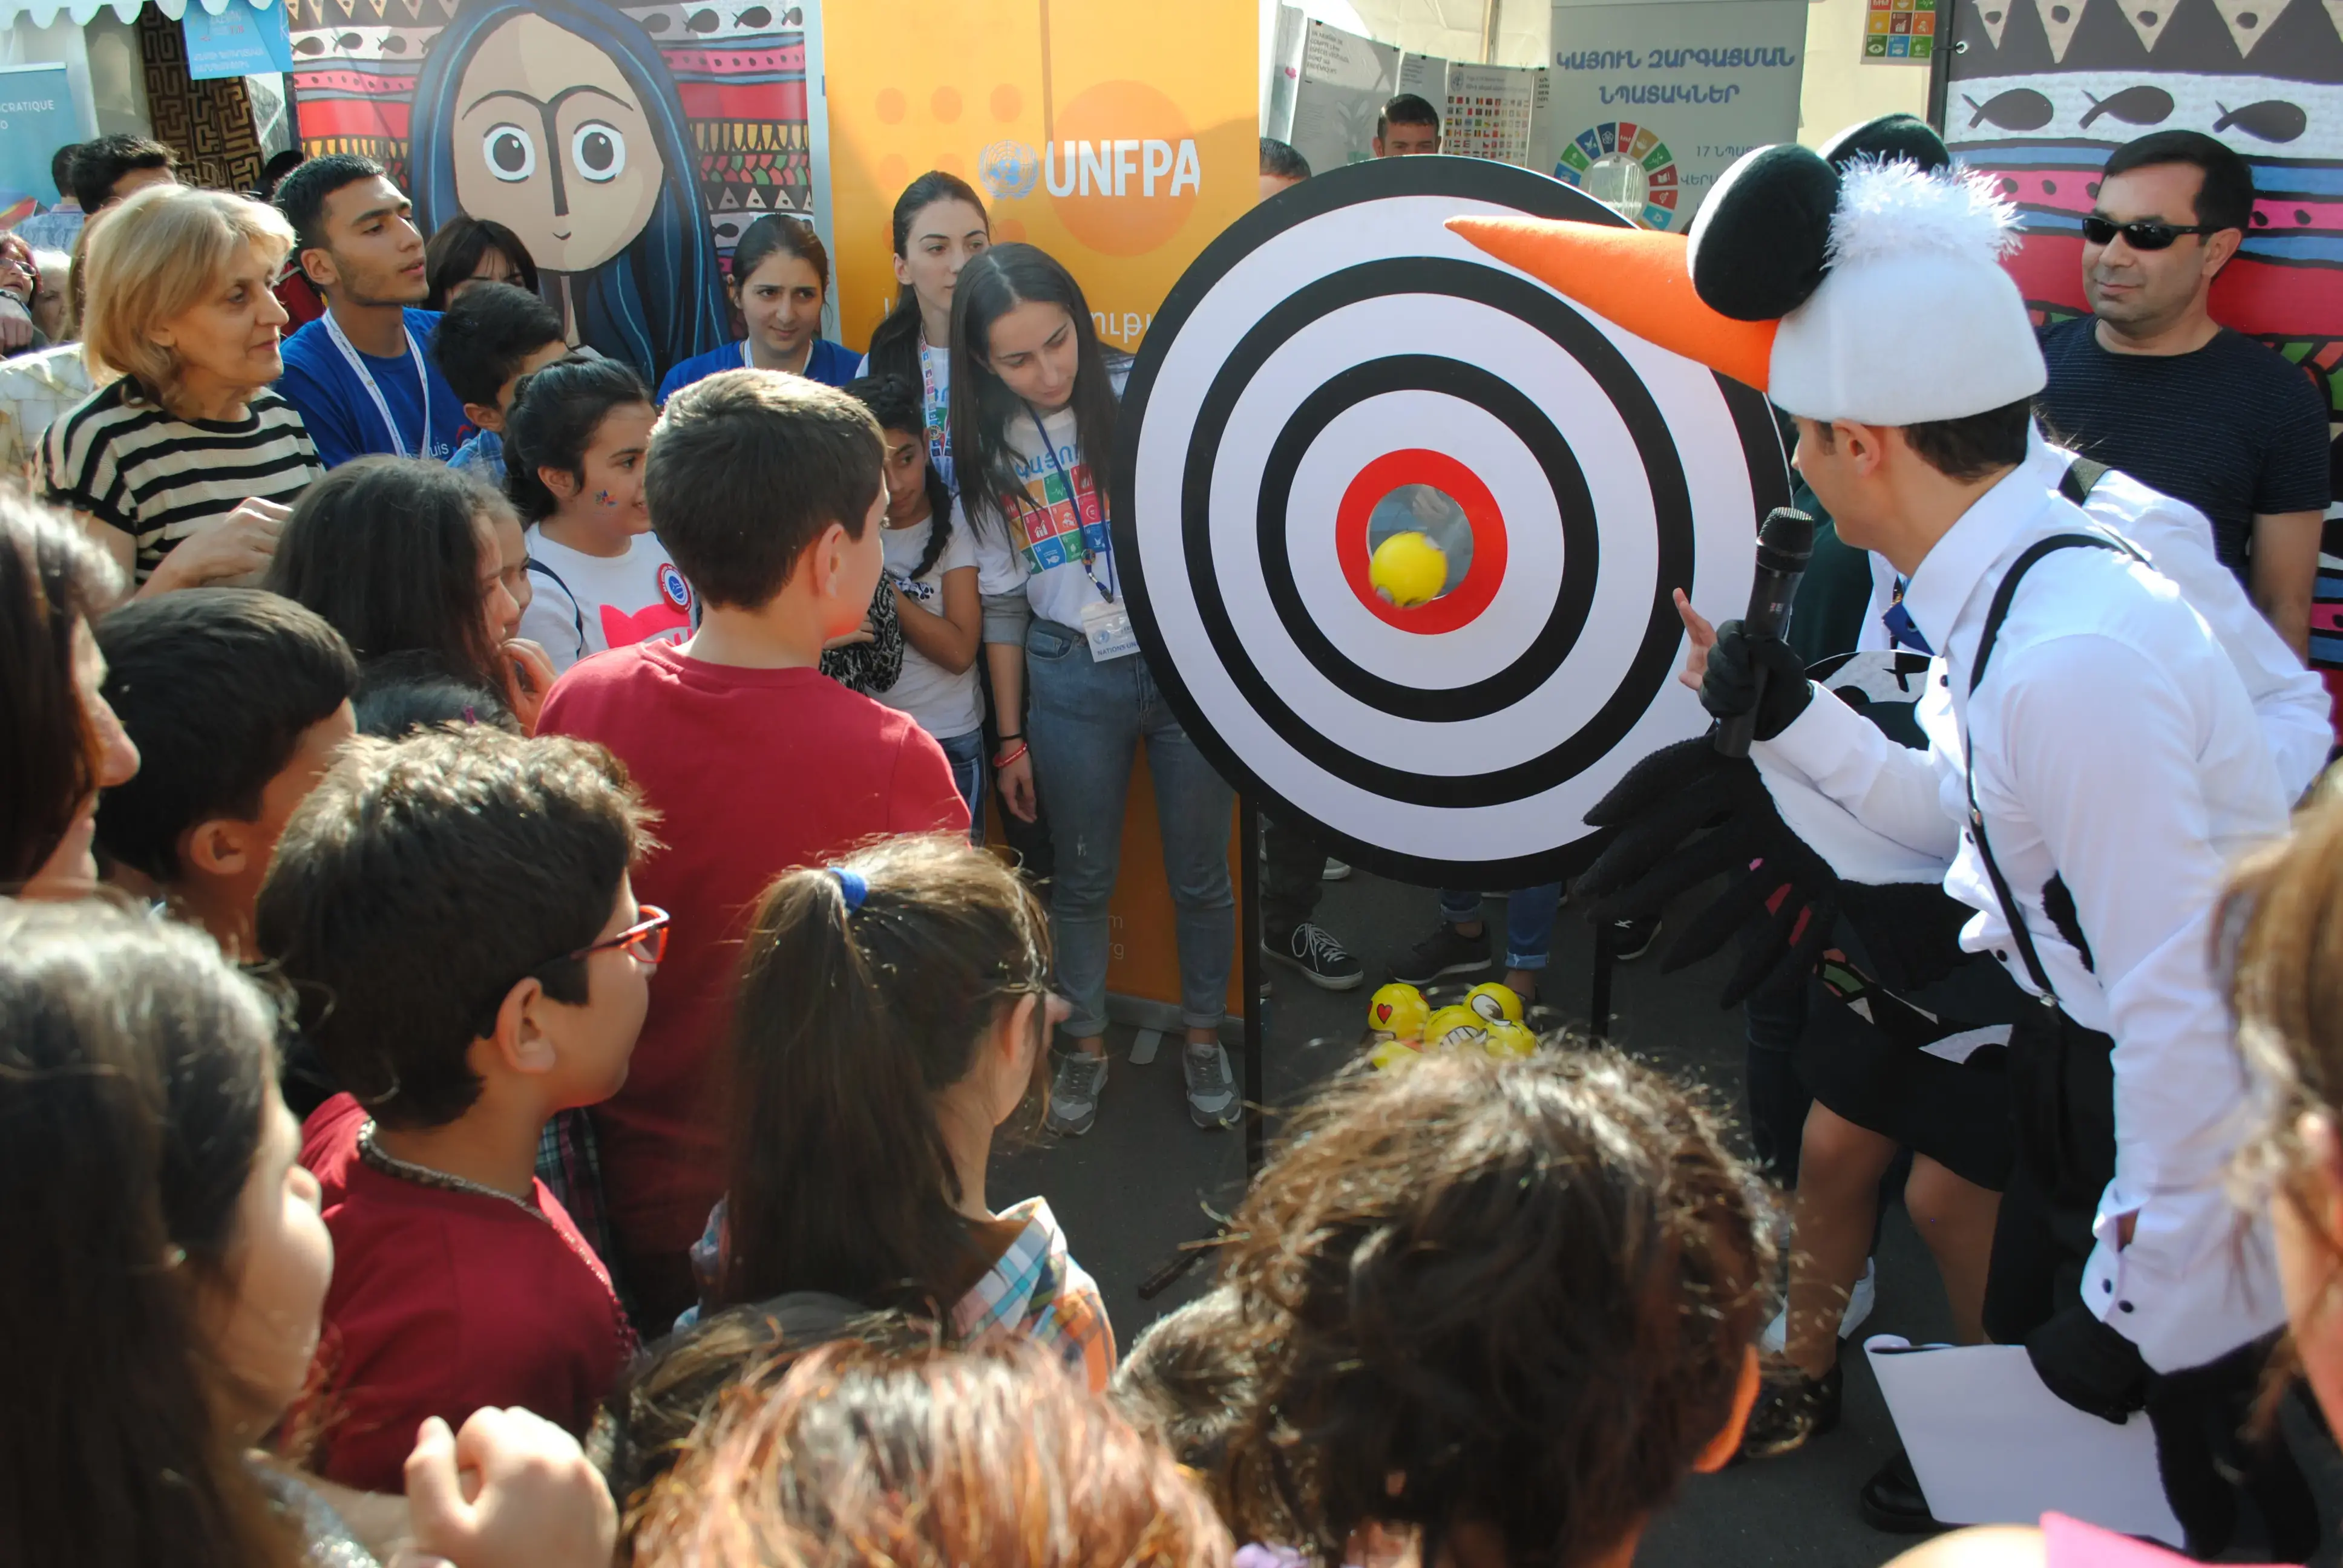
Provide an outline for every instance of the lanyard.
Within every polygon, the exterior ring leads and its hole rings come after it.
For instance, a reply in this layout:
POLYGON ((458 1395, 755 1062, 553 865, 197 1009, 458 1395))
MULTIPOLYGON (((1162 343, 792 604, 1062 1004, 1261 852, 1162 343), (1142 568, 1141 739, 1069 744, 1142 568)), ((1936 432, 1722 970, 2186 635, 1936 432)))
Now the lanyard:
MULTIPOLYGON (((1029 403, 1026 407, 1036 427, 1045 460, 1064 486, 1077 516, 1077 537, 1081 547, 1081 565, 1104 600, 1111 605, 1115 600, 1113 566, 1111 538, 1107 540, 1108 584, 1101 584, 1091 566, 1093 553, 1090 548, 1087 532, 1087 518, 1082 510, 1080 492, 1067 471, 1060 465, 1053 443, 1040 415, 1029 403)), ((1101 500, 1101 526, 1106 522, 1101 500)))
POLYGON ((381 417, 397 456, 430 455, 430 420, 428 378, 420 347, 402 325, 402 331, 417 373, 422 406, 421 429, 416 454, 411 454, 396 426, 385 396, 330 308, 324 317, 328 337, 360 381, 381 417))

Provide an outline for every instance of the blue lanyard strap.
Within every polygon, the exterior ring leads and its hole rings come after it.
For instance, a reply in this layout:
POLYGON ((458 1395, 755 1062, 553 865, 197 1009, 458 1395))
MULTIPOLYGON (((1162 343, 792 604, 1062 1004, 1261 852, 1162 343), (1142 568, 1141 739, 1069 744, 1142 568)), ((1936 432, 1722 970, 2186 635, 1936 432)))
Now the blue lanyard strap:
MULTIPOLYGON (((1087 533, 1088 521, 1082 510, 1080 493, 1070 475, 1059 463, 1054 445, 1039 413, 1027 402, 1026 410, 1035 425, 1045 460, 1064 486, 1077 516, 1077 535, 1081 549, 1081 565, 1095 588, 1109 604, 1115 602, 1115 570, 1111 551, 1111 536, 1106 541, 1105 554, 1109 569, 1109 581, 1101 585, 1091 565, 1093 558, 1087 533)), ((1105 524, 1104 506, 1101 500, 1101 527, 1105 524)))

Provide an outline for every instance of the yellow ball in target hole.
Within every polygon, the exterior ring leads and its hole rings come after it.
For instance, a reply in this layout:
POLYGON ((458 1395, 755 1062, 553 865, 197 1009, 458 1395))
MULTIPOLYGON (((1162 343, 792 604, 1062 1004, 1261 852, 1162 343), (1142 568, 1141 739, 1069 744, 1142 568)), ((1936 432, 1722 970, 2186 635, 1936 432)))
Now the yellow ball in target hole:
POLYGON ((1399 608, 1416 608, 1437 598, 1446 583, 1448 562, 1443 551, 1421 531, 1406 531, 1392 535, 1374 549, 1370 563, 1370 581, 1381 597, 1399 608))

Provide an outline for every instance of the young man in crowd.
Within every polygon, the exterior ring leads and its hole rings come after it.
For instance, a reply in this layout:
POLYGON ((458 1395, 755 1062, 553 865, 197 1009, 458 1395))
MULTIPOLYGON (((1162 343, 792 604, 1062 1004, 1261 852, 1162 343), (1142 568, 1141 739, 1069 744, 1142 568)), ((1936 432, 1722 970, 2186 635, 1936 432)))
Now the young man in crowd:
POLYGON ((35 249, 53 249, 70 252, 86 217, 72 187, 72 161, 81 144, 69 144, 56 149, 51 162, 51 180, 59 198, 55 206, 18 224, 15 232, 35 249))
POLYGON ((149 138, 116 133, 79 146, 73 152, 70 178, 76 204, 87 217, 151 185, 176 182, 176 156, 167 146, 149 138))
POLYGON ((427 296, 424 238, 413 223, 411 203, 372 158, 337 153, 308 160, 290 172, 277 188, 276 204, 295 229, 297 264, 327 301, 327 313, 285 339, 279 392, 298 410, 323 462, 328 469, 358 456, 380 454, 448 459, 466 424, 465 409, 427 353, 441 316, 417 307, 427 296))
POLYGON ((1401 94, 1390 99, 1379 113, 1372 146, 1375 158, 1435 154, 1441 150, 1441 124, 1438 113, 1427 100, 1415 94, 1401 94))
POLYGON ((2039 337, 2049 379, 2037 406, 2055 439, 2206 513, 2220 560, 2245 581, 2254 601, 2298 655, 2308 656, 2309 615, 2324 515, 2330 499, 2328 413, 2306 374, 2273 350, 2213 320, 2207 304, 2214 279, 2237 251, 2253 220, 2253 173, 2240 155, 2202 133, 2167 130, 2127 143, 2107 160, 2084 233, 2083 283, 2092 313, 2044 328, 2039 337))
POLYGON ((204 927, 232 958, 253 958, 253 907, 287 822, 356 731, 351 700, 357 680, 357 662, 342 636, 322 618, 293 601, 256 588, 196 588, 130 602, 98 621, 95 633, 109 669, 103 691, 142 757, 136 776, 102 794, 96 842, 115 870, 134 873, 183 918, 204 927))
POLYGON ((689 642, 633 644, 584 659, 558 681, 541 715, 538 732, 599 741, 618 756, 660 818, 664 848, 648 857, 638 879, 644 895, 674 912, 674 940, 627 1087, 594 1113, 620 1269, 649 1322, 667 1322, 697 1296, 688 1257, 724 1181, 711 1068, 729 1027, 728 1000, 738 942, 758 894, 781 871, 825 863, 874 834, 967 830, 969 817, 943 751, 913 719, 843 688, 818 669, 824 645, 860 626, 883 567, 884 439, 869 411, 843 392, 772 371, 724 372, 675 394, 654 432, 644 474, 650 520, 675 565, 700 596, 704 620, 689 642))
POLYGON ((503 428, 518 380, 568 353, 558 313, 538 296, 509 284, 482 283, 465 289, 443 314, 433 339, 431 355, 478 433, 463 444, 449 460, 449 467, 475 473, 501 492, 505 482, 503 428))
POLYGON ((637 1343, 607 1270, 535 1171, 540 1135, 553 1113, 606 1100, 624 1080, 664 940, 664 914, 637 902, 627 873, 647 839, 645 812, 620 769, 598 747, 518 737, 481 725, 351 744, 288 826, 256 910, 259 942, 300 1000, 300 1022, 327 1068, 345 1089, 309 1115, 300 1161, 317 1178, 335 1252, 319 1402, 318 1473, 357 1490, 396 1493, 419 1424, 436 1415, 453 1425, 481 1406, 525 1408, 580 1437, 637 1343))
POLYGON ((1265 201, 1282 191, 1309 178, 1312 171, 1308 162, 1298 150, 1282 141, 1264 136, 1259 139, 1259 166, 1260 199, 1265 201))

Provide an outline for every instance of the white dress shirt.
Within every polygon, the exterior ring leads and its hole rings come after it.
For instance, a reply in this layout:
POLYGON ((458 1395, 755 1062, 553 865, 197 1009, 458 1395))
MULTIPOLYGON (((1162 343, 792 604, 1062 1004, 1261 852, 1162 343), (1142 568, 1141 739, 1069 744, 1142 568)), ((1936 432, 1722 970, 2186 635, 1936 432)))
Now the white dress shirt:
POLYGON ((2104 530, 2044 483, 2057 477, 2036 456, 1982 496, 1927 554, 1907 584, 1903 604, 1940 658, 1916 715, 1931 744, 1925 753, 1899 746, 1824 689, 1780 736, 1752 749, 1765 769, 1785 771, 1833 799, 1871 830, 1947 863, 1946 892, 1979 912, 1962 930, 1965 950, 1993 952, 2026 990, 2035 991, 1966 823, 1962 728, 1976 748, 1976 789, 1992 845, 2061 1004, 2076 1023, 2113 1036, 2117 1170, 2098 1205, 2082 1293, 2092 1311, 2137 1345, 2150 1366, 2167 1372, 2207 1362, 2284 1321, 2266 1221, 2241 1234, 2222 1183, 2248 1089, 2210 952, 2209 926, 2226 866, 2239 852, 2285 832, 2288 795, 2233 658, 2171 581, 2124 553, 2084 547, 2053 552, 2032 568, 2016 597, 1973 702, 1966 688, 1992 597, 2018 554, 2046 535, 2104 530), (2042 898, 2055 872, 2071 893, 2090 960, 2059 935, 2042 898), (2133 1241, 2117 1249, 2117 1220, 2137 1213, 2133 1241))

